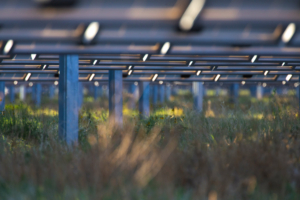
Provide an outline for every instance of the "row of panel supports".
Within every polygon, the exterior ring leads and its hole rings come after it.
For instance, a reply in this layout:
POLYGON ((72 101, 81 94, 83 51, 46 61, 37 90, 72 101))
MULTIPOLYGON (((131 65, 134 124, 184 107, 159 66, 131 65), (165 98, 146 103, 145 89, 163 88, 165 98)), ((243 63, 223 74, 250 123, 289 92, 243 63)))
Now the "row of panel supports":
MULTIPOLYGON (((60 139, 67 142, 67 144, 72 144, 78 140, 78 123, 73 123, 78 121, 78 115, 79 109, 82 103, 82 84, 78 82, 78 56, 70 55, 65 55, 60 57, 59 93, 59 135, 60 139)), ((123 108, 122 90, 122 71, 118 70, 111 70, 109 73, 109 105, 110 121, 114 123, 118 126, 122 126, 123 120, 122 112, 123 108)), ((138 84, 139 102, 139 112, 142 118, 150 115, 150 82, 141 82, 138 84)), ((193 89, 195 98, 194 101, 196 110, 200 111, 202 110, 203 86, 201 83, 193 83, 193 89)), ((41 84, 36 84, 32 89, 32 98, 36 103, 36 105, 40 105, 41 101, 41 95, 42 89, 41 84)), ((5 100, 5 86, 4 82, 0 82, 0 105, 1 110, 4 110, 5 100)), ((159 87, 160 93, 160 101, 163 102, 165 97, 165 88, 161 86, 159 87)), ((49 93, 53 98, 54 88, 50 86, 49 93)), ((167 96, 170 96, 171 92, 170 87, 167 87, 167 96)), ((24 87, 20 87, 24 94, 25 89, 24 87)), ((158 89, 158 85, 153 87, 158 89)), ((13 91, 13 85, 10 90, 13 91)), ((15 94, 12 91, 11 94, 15 94)))
MULTIPOLYGON (((155 95, 153 95, 154 103, 159 98, 160 103, 164 103, 165 99, 170 100, 171 92, 171 87, 162 85, 161 86, 153 85, 155 95)), ((41 99, 42 89, 41 84, 37 84, 31 87, 31 92, 32 96, 31 98, 37 107, 39 107, 41 103, 41 99)), ((130 86, 131 100, 129 104, 129 109, 135 109, 135 105, 139 97, 139 91, 138 84, 136 83, 130 86)), ((238 95, 239 91, 239 87, 237 83, 231 86, 229 92, 231 102, 237 104, 238 95)), ((256 98, 261 99, 263 95, 263 86, 250 86, 250 92, 251 96, 256 98)), ((198 98, 196 86, 202 91, 201 94, 204 94, 204 86, 199 86, 199 83, 195 82, 192 84, 192 88, 194 99, 194 103, 196 109, 202 104, 200 102, 198 106, 196 103, 196 99, 198 98)), ((81 107, 83 100, 83 96, 82 83, 78 82, 78 99, 79 107, 81 107)), ((12 84, 9 88, 10 102, 15 102, 15 88, 12 84)), ((90 90, 93 91, 95 101, 99 95, 99 93, 101 88, 95 86, 90 88, 90 90)), ((54 85, 49 85, 49 99, 53 99, 55 95, 55 89, 54 85)), ((20 92, 20 99, 23 100, 25 99, 25 86, 23 85, 19 88, 20 92)), ((284 90, 280 89, 276 92, 279 94, 287 93, 284 90)))
MULTIPOLYGON (((171 87, 162 85, 160 86, 153 86, 154 93, 159 93, 153 96, 153 101, 157 103, 159 98, 159 103, 164 103, 165 99, 170 100, 171 92, 171 87)), ((31 87, 31 98, 33 102, 34 102, 36 106, 40 106, 41 100, 42 88, 41 84, 37 84, 31 87)), ((129 105, 129 108, 133 109, 135 108, 135 104, 138 99, 139 93, 138 84, 131 84, 130 91, 132 96, 132 100, 129 105)), ((264 92, 264 87, 260 86, 250 86, 250 92, 251 96, 258 99, 262 99, 264 92)), ((229 95, 232 102, 236 102, 239 92, 239 84, 232 84, 229 89, 229 95)), ((90 87, 90 91, 93 91, 94 100, 96 100, 103 92, 100 87, 94 86, 90 87)), ((19 88, 19 96, 21 101, 24 101, 26 97, 26 86, 22 84, 19 88)), ((81 107, 83 100, 83 87, 81 82, 79 82, 79 90, 78 88, 79 95, 78 99, 79 103, 79 107, 81 107)), ((12 84, 9 87, 10 102, 15 102, 15 88, 12 84)), ((50 85, 48 89, 50 99, 54 99, 55 93, 55 85, 50 85)), ((287 94, 287 88, 277 89, 277 94, 281 95, 287 94)), ((205 88, 203 88, 203 92, 205 95, 205 88)), ((298 96, 299 90, 297 90, 297 98, 298 96)), ((220 91, 220 88, 215 89, 220 91)), ((108 94, 108 89, 107 92, 108 94)))
MULTIPOLYGON (((165 99, 170 100, 171 92, 171 87, 162 85, 160 86, 155 85, 153 91, 154 89, 153 101, 157 103, 157 98, 159 99, 160 103, 164 103, 165 99)), ((41 84, 37 84, 31 87, 31 91, 32 97, 30 98, 34 101, 36 106, 40 106, 42 89, 41 84)), ((130 101, 129 108, 133 109, 135 108, 135 104, 138 99, 139 93, 138 84, 131 84, 130 91, 132 95, 132 101, 130 101)), ((236 99, 238 98, 239 90, 239 84, 234 84, 230 86, 229 95, 232 103, 238 103, 236 99)), ((250 93, 252 97, 257 97, 255 98, 260 99, 263 97, 264 89, 262 86, 250 86, 250 93)), ((82 83, 79 82, 78 91, 79 92, 78 99, 79 107, 81 107, 83 100, 83 96, 82 83)), ((10 87, 9 85, 10 102, 15 102, 15 88, 12 84, 10 87)), ((20 100, 24 101, 26 96, 25 89, 26 88, 23 84, 19 89, 20 96, 20 100)), ((99 95, 101 91, 99 87, 95 86, 90 88, 90 90, 94 91, 94 99, 96 100, 99 95)), ((55 95, 55 89, 54 85, 49 85, 49 99, 53 99, 55 95)), ((284 89, 278 89, 276 94, 286 94, 288 90, 284 89)), ((193 88, 194 88, 196 83, 193 83, 193 88)), ((297 98, 298 96, 299 90, 297 90, 297 98)), ((193 91, 194 96, 197 95, 193 91)), ((204 88, 203 89, 203 93, 205 93, 204 88)))
MULTIPOLYGON (((78 55, 61 55, 59 58, 59 68, 60 72, 59 79, 59 136, 61 140, 66 141, 67 144, 71 144, 78 141, 78 113, 83 101, 82 84, 78 80, 78 55)), ((109 107, 110 121, 118 126, 122 126, 123 120, 123 99, 122 94, 123 90, 122 75, 122 70, 109 70, 109 107)), ((141 82, 138 84, 139 94, 139 112, 142 117, 147 117, 150 113, 150 82, 141 82)), ((193 82, 193 86, 192 88, 194 99, 194 109, 201 112, 203 105, 203 99, 204 91, 203 84, 199 82, 193 82)), ((165 86, 161 85, 153 85, 153 105, 157 103, 159 97, 160 102, 164 102, 165 98, 165 86)), ((41 102, 41 93, 42 89, 40 84, 36 84, 33 90, 33 98, 38 106, 41 102)), ((230 89, 230 95, 232 98, 234 103, 237 104, 237 101, 239 86, 238 84, 233 84, 230 89)), ((4 82, 0 82, 0 109, 4 111, 5 98, 4 89, 5 87, 4 82)), ((166 93, 168 99, 171 94, 171 88, 167 86, 166 93)), ((54 89, 50 87, 50 96, 54 96, 54 89)), ((256 93, 262 93, 262 87, 258 87, 256 93)))
MULTIPOLYGON (((164 103, 166 97, 170 101, 171 91, 171 87, 162 85, 161 86, 155 85, 153 87, 154 92, 153 93, 153 101, 156 102, 159 97, 160 103, 164 103)), ((196 110, 201 111, 203 95, 204 95, 204 89, 203 85, 197 82, 193 82, 192 87, 193 94, 194 98, 194 106, 196 110)), ((36 106, 40 106, 41 102, 41 98, 42 90, 41 84, 37 84, 31 87, 31 91, 32 95, 32 99, 35 103, 36 106)), ((128 107, 134 110, 136 102, 139 98, 139 93, 143 94, 141 90, 140 93, 138 85, 137 83, 131 85, 130 90, 131 95, 132 93, 132 98, 128 107)), ((229 91, 231 101, 236 104, 238 103, 237 100, 238 98, 239 88, 238 84, 232 84, 229 91)), ((251 96, 261 99, 263 95, 263 86, 251 86, 250 89, 251 96)), ((83 102, 83 96, 82 83, 78 82, 78 103, 79 109, 83 102)), ((15 94, 14 90, 15 86, 9 86, 10 102, 15 102, 15 94)), ((52 84, 49 87, 49 98, 53 100, 55 93, 55 88, 52 84)), ((21 100, 25 100, 25 87, 26 86, 22 85, 19 90, 20 90, 20 94, 21 100)), ((99 95, 99 87, 94 86, 94 99, 96 100, 99 95)), ((111 82, 114 83, 113 78, 111 82)), ((119 81, 120 87, 121 85, 119 81)), ((113 96, 110 97, 113 98, 113 96)), ((110 111, 113 112, 113 110, 110 111)))

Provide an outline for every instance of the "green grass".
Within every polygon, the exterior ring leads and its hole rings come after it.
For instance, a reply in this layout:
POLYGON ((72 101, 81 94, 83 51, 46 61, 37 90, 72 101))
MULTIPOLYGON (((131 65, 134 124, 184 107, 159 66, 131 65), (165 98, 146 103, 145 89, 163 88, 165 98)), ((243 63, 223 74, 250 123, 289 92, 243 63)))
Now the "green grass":
MULTIPOLYGON (((171 101, 153 108, 152 115, 145 119, 140 119, 137 112, 128 110, 125 105, 124 128, 118 128, 108 123, 108 112, 87 99, 84 107, 79 116, 79 144, 69 147, 59 141, 57 133, 58 125, 57 108, 50 103, 39 109, 30 105, 8 105, 0 117, 0 199, 207 199, 211 200, 220 199, 289 199, 300 199, 300 120, 298 116, 298 101, 294 96, 285 97, 269 96, 260 101, 246 96, 240 96, 238 106, 230 105, 227 96, 216 97, 212 96, 205 99, 203 113, 198 113, 192 110, 192 98, 190 93, 184 93, 171 101), (207 115, 209 110, 214 113, 214 117, 207 115), (212 103, 208 110, 208 101, 212 103)), ((108 99, 100 98, 101 104, 105 107, 108 99)))

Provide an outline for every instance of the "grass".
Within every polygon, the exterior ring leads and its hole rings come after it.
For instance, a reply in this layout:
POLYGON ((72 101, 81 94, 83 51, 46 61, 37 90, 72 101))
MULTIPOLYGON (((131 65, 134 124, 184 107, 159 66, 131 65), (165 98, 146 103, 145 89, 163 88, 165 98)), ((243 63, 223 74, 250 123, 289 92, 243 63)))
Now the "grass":
POLYGON ((192 100, 188 92, 163 105, 153 108, 152 114, 149 118, 141 119, 133 112, 125 108, 124 127, 120 129, 107 122, 108 112, 103 109, 93 109, 95 104, 89 101, 80 113, 79 122, 79 144, 69 147, 58 141, 57 132, 58 117, 55 108, 45 107, 41 109, 26 105, 7 105, 6 110, 0 117, 0 199, 206 199, 210 200, 223 199, 286 199, 291 200, 300 198, 300 140, 299 136, 300 122, 298 115, 298 100, 294 97, 280 97, 272 95, 260 101, 244 96, 240 97, 238 106, 230 105, 226 96, 218 97, 207 97, 204 102, 204 111, 200 114, 192 110, 192 100))

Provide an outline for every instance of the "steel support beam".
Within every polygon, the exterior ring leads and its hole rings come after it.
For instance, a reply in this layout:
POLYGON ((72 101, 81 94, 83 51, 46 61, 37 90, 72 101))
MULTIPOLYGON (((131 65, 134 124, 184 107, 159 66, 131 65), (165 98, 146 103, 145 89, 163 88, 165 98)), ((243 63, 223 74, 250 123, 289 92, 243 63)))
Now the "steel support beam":
POLYGON ((32 87, 31 85, 31 101, 35 102, 36 94, 36 85, 35 83, 32 87))
POLYGON ((50 85, 49 88, 49 97, 50 99, 54 99, 55 93, 55 86, 54 85, 50 85))
POLYGON ((135 109, 137 100, 138 100, 139 91, 138 89, 138 85, 137 85, 134 83, 133 82, 130 86, 131 100, 130 98, 129 107, 131 109, 135 109))
POLYGON ((78 55, 60 55, 59 67, 60 71, 59 82, 59 136, 61 140, 65 141, 69 145, 78 141, 78 113, 79 109, 78 104, 78 55))
POLYGON ((139 89, 138 82, 135 82, 134 85, 136 87, 132 88, 134 89, 133 94, 134 101, 135 103, 138 102, 140 93, 139 94, 139 89))
POLYGON ((19 89, 19 93, 20 99, 21 101, 25 101, 26 97, 26 86, 25 85, 21 85, 19 89))
POLYGON ((0 112, 4 111, 5 107, 5 82, 1 81, 0 84, 0 112))
POLYGON ((162 105, 165 101, 165 85, 161 85, 159 88, 159 96, 160 102, 162 105))
POLYGON ((253 85, 251 86, 250 87, 250 91, 251 97, 256 97, 257 91, 257 86, 253 85))
POLYGON ((34 89, 35 89, 35 100, 34 98, 35 102, 35 105, 38 107, 40 107, 41 103, 41 99, 42 87, 40 83, 36 84, 36 85, 34 89))
POLYGON ((194 102, 194 109, 199 112, 202 112, 203 108, 203 84, 200 82, 193 82, 192 85, 193 94, 194 102))
POLYGON ((109 114, 110 122, 116 125, 121 126, 123 125, 123 103, 122 90, 123 86, 122 79, 122 71, 120 70, 110 70, 109 73, 109 114))
POLYGON ((220 96, 221 90, 220 86, 217 86, 215 90, 216 90, 216 96, 220 96))
POLYGON ((230 88, 230 102, 234 104, 236 106, 238 105, 239 89, 239 84, 237 83, 235 83, 231 85, 230 88))
POLYGON ((257 100, 258 98, 259 100, 263 98, 264 92, 264 88, 261 86, 257 86, 256 93, 257 100))
POLYGON ((9 87, 10 101, 12 103, 16 102, 15 101, 15 86, 12 85, 9 87))
POLYGON ((138 87, 139 85, 139 97, 140 95, 139 102, 139 112, 142 118, 143 117, 149 117, 150 113, 150 83, 148 82, 139 82, 138 87))
POLYGON ((168 85, 166 87, 166 100, 169 101, 170 101, 171 93, 171 87, 172 86, 168 85))

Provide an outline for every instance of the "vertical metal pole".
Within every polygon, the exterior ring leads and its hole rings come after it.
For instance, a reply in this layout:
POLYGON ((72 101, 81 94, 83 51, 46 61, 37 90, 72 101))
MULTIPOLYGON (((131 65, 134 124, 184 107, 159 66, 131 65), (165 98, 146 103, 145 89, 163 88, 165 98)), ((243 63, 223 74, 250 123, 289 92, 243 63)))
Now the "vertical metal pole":
POLYGON ((36 84, 35 89, 36 90, 35 93, 35 104, 38 108, 41 104, 41 98, 42 88, 41 84, 37 83, 39 84, 36 84))
POLYGON ((257 86, 256 95, 257 99, 259 99, 259 100, 263 98, 263 87, 261 86, 257 86))
POLYGON ((54 99, 55 93, 55 89, 54 85, 50 85, 49 88, 49 97, 50 99, 54 99))
POLYGON ((78 113, 79 109, 78 104, 78 55, 60 55, 59 60, 59 68, 60 72, 59 81, 59 136, 61 140, 65 141, 69 144, 76 143, 78 140, 78 113))
POLYGON ((31 101, 35 102, 36 94, 36 84, 33 84, 33 86, 31 86, 31 101))
POLYGON ((158 93, 158 86, 157 85, 153 85, 153 92, 152 96, 153 100, 153 106, 155 107, 157 105, 158 93))
POLYGON ((94 95, 94 101, 96 101, 99 95, 98 93, 100 92, 98 90, 100 89, 98 87, 94 85, 93 89, 94 95))
POLYGON ((25 101, 26 97, 26 86, 25 85, 21 85, 20 88, 19 93, 20 99, 21 101, 25 101))
POLYGON ((239 84, 235 83, 231 85, 230 88, 230 97, 231 101, 234 105, 238 105, 239 89, 239 84))
POLYGON ((166 87, 166 97, 167 101, 170 101, 171 93, 171 87, 172 86, 168 85, 166 87))
POLYGON ((123 108, 123 102, 122 91, 123 87, 122 80, 122 70, 109 70, 109 114, 110 122, 112 122, 114 124, 121 126, 123 125, 123 112, 122 114, 123 108))
POLYGON ((220 96, 221 90, 220 86, 217 86, 216 89, 216 96, 220 96))
POLYGON ((142 117, 148 117, 150 114, 150 82, 139 82, 139 96, 140 94, 139 103, 139 112, 142 117))
POLYGON ((165 85, 161 85, 159 89, 160 89, 160 93, 159 91, 160 95, 160 103, 162 103, 163 104, 165 100, 165 85))
POLYGON ((134 84, 135 88, 134 86, 133 96, 135 104, 136 104, 136 103, 139 99, 139 89, 138 82, 135 82, 134 84))
POLYGON ((137 83, 132 83, 130 86, 131 100, 130 98, 129 107, 131 109, 135 109, 136 101, 137 103, 139 93, 138 89, 138 85, 135 84, 137 83))
POLYGON ((15 88, 12 84, 9 88, 10 100, 11 103, 14 103, 15 101, 15 88))
POLYGON ((199 112, 202 112, 203 108, 203 95, 204 93, 203 88, 203 84, 200 82, 193 82, 192 85, 193 94, 194 102, 194 109, 199 112))
POLYGON ((0 82, 0 112, 4 111, 5 107, 5 82, 1 81, 0 82))
POLYGON ((251 97, 256 97, 257 89, 257 87, 253 85, 251 86, 250 87, 250 91, 251 97))

